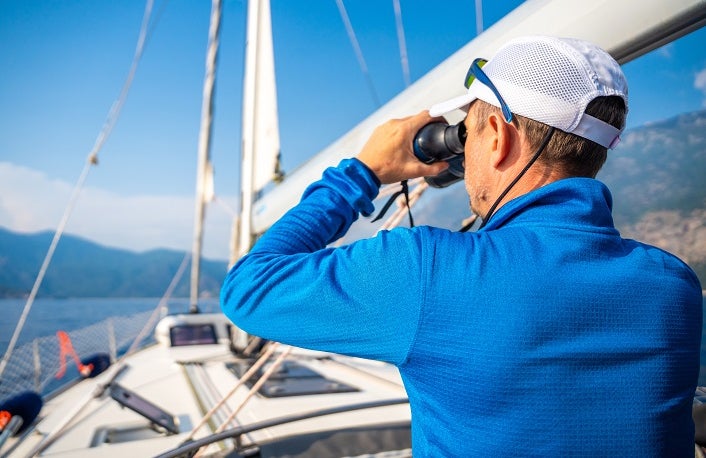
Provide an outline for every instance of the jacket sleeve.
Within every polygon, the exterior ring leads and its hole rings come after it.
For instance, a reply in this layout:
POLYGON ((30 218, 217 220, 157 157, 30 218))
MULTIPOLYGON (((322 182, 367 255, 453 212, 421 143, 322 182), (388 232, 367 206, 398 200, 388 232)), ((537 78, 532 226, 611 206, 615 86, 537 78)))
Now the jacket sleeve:
POLYGON ((421 246, 414 230, 395 230, 339 248, 326 248, 327 244, 342 236, 357 218, 359 212, 368 215, 374 210, 372 199, 377 195, 379 184, 373 174, 359 160, 349 159, 341 162, 338 167, 326 169, 321 180, 311 185, 305 192, 300 203, 281 218, 228 273, 221 292, 221 306, 224 312, 236 325, 252 334, 291 345, 385 361, 397 364, 404 362, 414 339, 420 315, 421 291, 421 246))

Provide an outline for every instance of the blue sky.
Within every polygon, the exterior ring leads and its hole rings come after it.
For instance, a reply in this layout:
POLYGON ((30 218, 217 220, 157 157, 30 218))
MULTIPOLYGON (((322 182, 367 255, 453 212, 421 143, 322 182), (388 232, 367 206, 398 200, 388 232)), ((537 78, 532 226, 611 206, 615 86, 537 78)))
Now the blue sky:
MULTIPOLYGON (((131 62, 144 9, 142 1, 73 0, 69 2, 6 0, 0 2, 0 170, 0 226, 25 233, 56 227, 88 154, 123 83, 131 62)), ((152 32, 127 101, 112 135, 99 155, 100 166, 93 168, 67 231, 108 245, 140 250, 158 247, 189 249, 192 235, 193 191, 210 1, 156 0, 152 32)), ((272 0, 283 164, 285 171, 294 168, 360 121, 375 108, 340 17, 335 0, 272 0)), ((682 113, 706 108, 706 30, 701 30, 624 66, 632 94, 628 128, 656 121, 682 113)), ((216 195, 231 208, 237 207, 240 142, 240 116, 246 5, 242 0, 224 0, 212 158, 216 172, 216 195)), ((425 1, 401 0, 412 81, 418 78, 476 35, 474 0, 425 1)), ((346 0, 345 5, 356 32, 379 97, 384 102, 404 88, 397 41, 392 1, 346 0)), ((225 206, 216 205, 208 210, 206 257, 225 259, 231 215, 225 206)), ((516 1, 484 1, 483 23, 489 26, 522 2, 516 1)))

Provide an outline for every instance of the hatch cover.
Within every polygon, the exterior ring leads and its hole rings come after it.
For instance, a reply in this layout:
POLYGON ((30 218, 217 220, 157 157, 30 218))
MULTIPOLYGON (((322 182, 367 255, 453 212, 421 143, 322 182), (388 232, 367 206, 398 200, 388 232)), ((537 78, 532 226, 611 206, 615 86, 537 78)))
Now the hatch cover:
MULTIPOLYGON (((271 398, 280 397, 355 392, 359 391, 357 388, 339 381, 328 379, 317 372, 294 361, 285 361, 276 372, 271 375, 257 392, 263 396, 271 398)), ((243 361, 241 362, 227 363, 226 367, 239 379, 248 369, 254 361, 243 361)), ((267 368, 266 364, 252 376, 246 383, 247 387, 252 387, 267 368)))

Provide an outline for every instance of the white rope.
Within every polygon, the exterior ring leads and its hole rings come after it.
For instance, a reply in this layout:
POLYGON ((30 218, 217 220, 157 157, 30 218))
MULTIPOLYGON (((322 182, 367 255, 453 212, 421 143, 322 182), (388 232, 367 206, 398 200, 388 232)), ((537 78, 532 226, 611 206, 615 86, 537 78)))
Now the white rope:
MULTIPOLYGON (((272 364, 251 388, 246 396, 229 416, 213 433, 216 434, 224 431, 237 415, 245 406, 248 402, 261 387, 274 373, 284 361, 291 351, 293 347, 289 346, 280 354, 272 364)), ((193 456, 196 458, 202 456, 202 450, 200 450, 193 456)))
POLYGON ((68 204, 58 226, 29 296, 26 302, 19 320, 4 356, 0 364, 0 376, 1 378, 27 318, 55 251, 57 245, 61 237, 90 170, 90 166, 97 163, 97 154, 107 139, 115 124, 128 92, 135 74, 138 63, 142 54, 153 4, 153 0, 147 0, 138 42, 130 71, 119 96, 118 100, 114 102, 103 126, 89 155, 83 170, 74 188, 68 204))
POLYGON ((224 431, 227 426, 245 406, 247 403, 261 387, 274 373, 284 361, 284 360, 294 348, 290 346, 285 349, 276 359, 272 364, 251 388, 246 396, 226 420, 216 429, 215 434, 224 431))
MULTIPOLYGON (((405 200, 400 200, 402 202, 389 218, 381 225, 377 232, 384 230, 388 230, 398 226, 407 211, 411 211, 411 209, 417 202, 424 191, 428 189, 428 185, 424 180, 409 193, 409 209, 407 206, 405 200)), ((400 196, 397 200, 404 199, 404 196, 400 196)))
POLYGON ((349 18, 342 0, 336 0, 338 7, 340 13, 350 40, 362 71, 365 77, 372 97, 377 108, 381 105, 371 77, 368 70, 363 54, 357 39, 351 22, 349 18))
POLYGON ((204 415, 200 421, 191 431, 184 441, 192 440, 198 431, 213 415, 236 391, 242 385, 254 375, 257 370, 262 367, 276 349, 279 344, 275 342, 269 344, 267 351, 240 377, 232 389, 215 405, 204 415))
MULTIPOLYGON (((394 194, 400 190, 400 183, 389 184, 391 185, 386 185, 380 190, 376 199, 377 200, 383 197, 394 194)), ((408 186, 411 187, 415 186, 421 182, 424 178, 416 178, 408 180, 408 186)))

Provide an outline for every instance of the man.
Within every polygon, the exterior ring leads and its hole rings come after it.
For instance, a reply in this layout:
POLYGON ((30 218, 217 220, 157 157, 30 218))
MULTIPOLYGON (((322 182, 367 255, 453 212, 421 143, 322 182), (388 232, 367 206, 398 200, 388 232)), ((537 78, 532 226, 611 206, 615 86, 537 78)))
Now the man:
POLYGON ((379 184, 439 173, 445 165, 420 163, 412 153, 412 141, 419 128, 436 119, 425 113, 379 126, 358 156, 324 172, 323 178, 308 188, 299 204, 281 219, 229 273, 222 292, 222 309, 237 325, 254 334, 293 345, 387 361, 398 366, 411 402, 414 456, 574 456, 687 456, 695 453, 691 405, 698 373, 701 326, 701 287, 693 271, 675 257, 656 248, 622 238, 612 224, 610 192, 594 178, 624 125, 627 108, 627 85, 619 65, 603 50, 583 41, 545 37, 528 37, 510 41, 481 69, 482 60, 473 62, 465 82, 469 89, 466 95, 431 108, 435 116, 457 108, 466 109, 465 180, 472 209, 485 220, 482 229, 472 233, 456 233, 432 227, 400 228, 339 248, 325 248, 344 233, 359 214, 370 215, 379 184))

